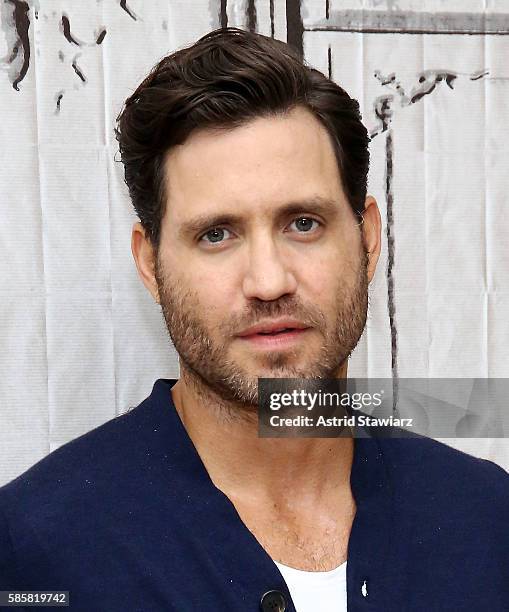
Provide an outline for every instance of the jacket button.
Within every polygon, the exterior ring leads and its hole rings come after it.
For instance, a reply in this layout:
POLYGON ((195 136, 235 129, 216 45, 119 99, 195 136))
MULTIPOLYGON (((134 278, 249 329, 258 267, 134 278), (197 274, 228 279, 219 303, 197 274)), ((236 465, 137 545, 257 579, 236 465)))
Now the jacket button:
POLYGON ((279 591, 275 590, 271 590, 263 594, 260 603, 260 608, 262 612, 285 612, 286 608, 286 601, 284 595, 279 591))

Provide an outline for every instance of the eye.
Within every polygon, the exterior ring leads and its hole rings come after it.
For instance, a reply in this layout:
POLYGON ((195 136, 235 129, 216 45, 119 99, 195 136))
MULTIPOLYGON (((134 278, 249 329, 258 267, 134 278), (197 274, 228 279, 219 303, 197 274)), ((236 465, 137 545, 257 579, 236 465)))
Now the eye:
POLYGON ((225 228, 217 227, 209 230, 200 237, 200 241, 207 237, 211 238, 211 240, 205 240, 206 243, 213 244, 220 243, 225 236, 225 232, 230 232, 225 228))
POLYGON ((320 225, 320 222, 315 219, 308 217, 299 217, 294 220, 290 225, 293 223, 297 223, 297 228, 299 228, 298 233, 306 233, 313 229, 312 224, 313 222, 320 225))

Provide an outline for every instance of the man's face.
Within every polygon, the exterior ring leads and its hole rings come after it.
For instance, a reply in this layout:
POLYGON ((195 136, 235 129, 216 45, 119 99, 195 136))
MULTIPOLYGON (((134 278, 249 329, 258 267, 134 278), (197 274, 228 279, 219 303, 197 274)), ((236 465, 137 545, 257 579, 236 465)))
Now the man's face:
POLYGON ((327 131, 309 111, 299 107, 284 117, 261 118, 229 131, 197 131, 183 144, 171 149, 165 163, 168 203, 161 230, 161 241, 155 272, 161 306, 169 333, 183 365, 223 399, 237 401, 249 409, 258 402, 258 378, 333 378, 355 347, 365 326, 368 303, 367 259, 357 221, 342 190, 336 159, 327 131), (259 322, 285 317, 299 320, 309 328, 280 343, 237 336, 259 322), (283 215, 279 209, 291 203, 299 206, 283 215), (237 221, 220 221, 224 215, 236 215, 237 221), (202 223, 191 227, 190 222, 202 217, 202 223), (322 210, 316 205, 331 202, 331 206, 322 210))

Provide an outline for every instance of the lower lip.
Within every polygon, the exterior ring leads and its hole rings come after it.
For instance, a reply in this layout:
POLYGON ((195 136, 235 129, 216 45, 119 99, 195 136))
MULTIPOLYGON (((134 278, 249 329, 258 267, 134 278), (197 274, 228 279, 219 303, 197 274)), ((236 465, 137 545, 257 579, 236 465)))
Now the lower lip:
POLYGON ((299 341, 309 328, 303 329, 295 329, 290 331, 272 335, 253 334, 253 335, 239 337, 240 340, 248 341, 253 346, 264 348, 281 348, 292 345, 299 341))

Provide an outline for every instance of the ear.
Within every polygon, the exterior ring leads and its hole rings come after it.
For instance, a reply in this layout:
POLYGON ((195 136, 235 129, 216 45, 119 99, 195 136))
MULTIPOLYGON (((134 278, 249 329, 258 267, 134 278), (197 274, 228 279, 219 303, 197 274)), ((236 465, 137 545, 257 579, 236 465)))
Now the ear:
POLYGON ((367 251, 369 260, 367 274, 368 272, 368 282, 371 282, 374 276, 381 249, 381 217, 377 203, 373 196, 367 195, 366 197, 364 211, 362 214, 363 218, 362 230, 364 243, 367 251))
POLYGON ((139 275, 143 283, 157 303, 160 303, 159 294, 155 274, 155 254, 151 243, 141 223, 137 222, 132 228, 131 249, 139 275))

